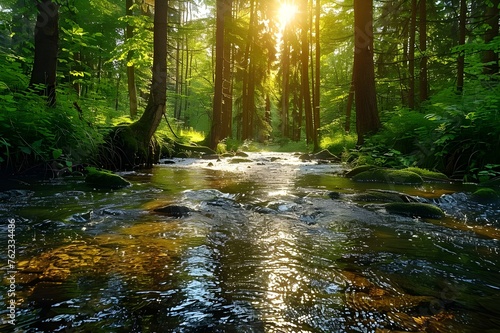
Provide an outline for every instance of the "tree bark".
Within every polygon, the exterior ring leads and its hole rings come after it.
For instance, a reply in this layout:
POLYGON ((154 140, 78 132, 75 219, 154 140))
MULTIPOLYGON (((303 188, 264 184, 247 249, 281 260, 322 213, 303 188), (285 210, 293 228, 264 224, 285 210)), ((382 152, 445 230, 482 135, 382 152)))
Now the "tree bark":
POLYGON ((56 81, 57 59, 59 40, 59 28, 58 24, 59 16, 59 6, 51 0, 37 1, 37 6, 38 12, 37 17, 37 21, 35 29, 35 47, 34 62, 30 82, 30 87, 38 91, 47 98, 48 105, 52 106, 56 104, 56 81))
MULTIPOLYGON (((460 10, 459 43, 460 46, 465 45, 466 38, 467 10, 467 0, 460 0, 460 10)), ((464 51, 461 51, 458 57, 457 62, 457 91, 461 93, 463 91, 464 83, 465 56, 464 51)))
POLYGON ((426 54, 427 46, 427 0, 420 0, 419 9, 419 44, 421 53, 419 83, 420 81, 420 103, 428 99, 428 58, 426 54))
POLYGON ((415 108, 415 54, 416 32, 416 27, 417 5, 417 0, 411 0, 411 17, 409 31, 409 39, 408 62, 409 79, 408 86, 408 106, 411 110, 415 108))
POLYGON ((302 0, 302 9, 301 42, 301 88, 304 101, 304 109, 306 120, 306 135, 307 143, 313 142, 314 138, 314 133, 313 114, 311 96, 309 74, 309 45, 308 34, 309 26, 307 16, 308 0, 302 0))
MULTIPOLYGON (((499 35, 499 8, 500 0, 492 0, 492 6, 489 6, 486 10, 486 24, 488 24, 490 28, 485 33, 484 38, 485 44, 489 44, 493 39, 499 35)), ((485 65, 483 69, 483 73, 488 75, 497 74, 499 71, 499 58, 498 54, 495 50, 491 49, 483 52, 482 60, 485 65)))
POLYGON ((149 159, 151 141, 160 123, 165 112, 166 98, 166 86, 167 70, 166 66, 167 52, 167 27, 168 1, 164 0, 155 0, 154 27, 154 51, 152 81, 150 95, 147 106, 141 118, 129 126, 137 140, 138 146, 138 152, 142 161, 143 158, 149 159))
POLYGON ((215 67, 215 82, 213 103, 212 122, 211 130, 210 134, 209 147, 215 150, 219 142, 223 139, 222 135, 223 129, 222 119, 223 101, 223 86, 224 80, 223 76, 224 72, 224 44, 225 40, 224 36, 225 32, 224 30, 225 12, 224 14, 225 6, 225 0, 217 0, 216 21, 216 31, 215 60, 216 60, 215 67))
MULTIPOLYGON (((135 75, 135 67, 133 64, 129 64, 133 57, 133 51, 129 51, 127 55, 127 80, 129 99, 129 103, 130 115, 131 119, 135 119, 137 115, 137 111, 138 107, 137 102, 137 93, 135 75)), ((133 0, 126 0, 126 15, 130 17, 133 16, 133 12, 131 8, 134 2, 133 0)), ((133 30, 133 26, 127 23, 126 34, 126 38, 129 39, 133 38, 134 31, 133 30)))
POLYGON ((319 141, 320 115, 320 74, 321 66, 320 62, 321 58, 320 31, 321 4, 321 0, 316 0, 315 13, 315 52, 315 79, 316 83, 314 88, 315 90, 313 107, 314 135, 313 139, 314 145, 314 151, 319 151, 319 141))
POLYGON ((377 108, 373 54, 373 0, 354 0, 355 41, 354 66, 355 101, 356 107, 356 124, 358 139, 358 145, 363 144, 365 135, 375 133, 380 127, 380 121, 377 108))

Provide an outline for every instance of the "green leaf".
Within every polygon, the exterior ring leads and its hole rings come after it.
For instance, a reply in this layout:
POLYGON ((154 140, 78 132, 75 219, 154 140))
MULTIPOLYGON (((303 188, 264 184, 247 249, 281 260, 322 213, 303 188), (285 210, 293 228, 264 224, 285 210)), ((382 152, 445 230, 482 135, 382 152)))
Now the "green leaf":
POLYGON ((52 151, 52 155, 54 159, 58 159, 63 153, 61 149, 55 149, 52 151))

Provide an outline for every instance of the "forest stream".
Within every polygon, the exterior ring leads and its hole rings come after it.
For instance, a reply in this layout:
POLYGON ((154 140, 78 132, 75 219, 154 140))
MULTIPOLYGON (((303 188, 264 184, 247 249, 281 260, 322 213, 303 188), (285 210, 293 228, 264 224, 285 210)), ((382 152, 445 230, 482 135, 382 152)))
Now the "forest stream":
POLYGON ((15 297, 9 296, 11 275, 7 274, 0 289, 2 332, 236 332, 240 333, 401 332, 500 332, 500 205, 482 204, 470 200, 476 185, 436 183, 413 186, 355 182, 343 176, 343 167, 339 164, 301 161, 297 155, 289 153, 249 153, 248 157, 217 160, 179 159, 165 161, 151 170, 120 173, 133 185, 119 190, 97 190, 87 185, 81 177, 65 177, 42 180, 11 180, 0 184, 1 245, 6 249, 10 234, 15 240, 15 265, 8 267, 8 251, 0 251, 3 272, 15 271, 15 297), (357 202, 355 196, 370 190, 404 194, 439 207, 447 214, 443 219, 426 219, 389 214, 378 202, 357 202), (9 323, 9 301, 15 299, 15 324, 9 323))

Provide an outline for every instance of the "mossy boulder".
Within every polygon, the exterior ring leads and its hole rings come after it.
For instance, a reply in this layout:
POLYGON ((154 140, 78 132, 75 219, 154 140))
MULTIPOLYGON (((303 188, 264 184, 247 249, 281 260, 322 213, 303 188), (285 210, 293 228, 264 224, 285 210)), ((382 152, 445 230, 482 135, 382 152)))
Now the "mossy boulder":
POLYGON ((406 216, 417 216, 423 218, 428 218, 439 219, 444 217, 444 212, 440 208, 436 206, 431 204, 421 203, 389 203, 385 205, 385 207, 387 212, 393 214, 401 215, 406 216))
POLYGON ((192 210, 189 208, 184 206, 174 205, 169 205, 167 206, 155 209, 154 211, 157 213, 163 214, 167 216, 178 218, 185 217, 189 215, 192 210))
POLYGON ((421 176, 413 172, 409 171, 389 169, 373 169, 371 170, 365 171, 355 175, 351 178, 357 182, 371 182, 388 183, 397 184, 418 185, 423 184, 423 180, 421 176))
POLYGON ((367 191, 367 192, 355 194, 352 198, 354 201, 369 202, 382 202, 386 203, 393 202, 407 202, 402 194, 396 192, 376 191, 367 191))
POLYGON ((485 186, 494 187, 500 187, 500 177, 498 177, 481 183, 481 185, 485 186))
POLYGON ((319 152, 312 155, 313 158, 319 160, 338 161, 340 161, 340 159, 329 151, 325 149, 319 152))
POLYGON ((481 188, 473 193, 471 197, 474 201, 481 203, 491 203, 496 201, 500 198, 496 191, 490 188, 481 188))
POLYGON ((446 175, 440 172, 430 171, 430 170, 414 167, 410 167, 402 170, 405 171, 413 172, 421 176, 425 181, 442 182, 448 182, 451 180, 446 175))
POLYGON ((85 181, 90 186, 101 189, 116 189, 126 187, 132 184, 126 180, 122 177, 109 171, 105 170, 98 170, 95 168, 89 167, 86 168, 87 174, 85 181))
POLYGON ((375 169, 378 167, 371 165, 360 165, 362 166, 358 166, 352 169, 345 174, 346 177, 351 178, 355 176, 360 173, 371 170, 375 169))

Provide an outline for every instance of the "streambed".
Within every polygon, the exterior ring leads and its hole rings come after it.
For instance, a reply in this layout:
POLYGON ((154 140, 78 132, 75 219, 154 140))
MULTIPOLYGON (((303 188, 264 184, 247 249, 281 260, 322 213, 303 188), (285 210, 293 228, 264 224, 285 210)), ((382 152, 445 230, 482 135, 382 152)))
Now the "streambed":
MULTIPOLYGON (((247 159, 201 160, 185 159, 157 166, 149 171, 123 173, 133 186, 119 190, 107 191, 90 188, 79 177, 36 181, 10 182, 0 191, 1 243, 8 244, 7 220, 15 220, 16 264, 16 326, 6 323, 8 307, 1 307, 2 331, 23 332, 312 332, 500 332, 500 282, 499 263, 500 207, 496 204, 481 205, 470 200, 474 185, 426 184, 418 187, 354 182, 341 176, 342 166, 334 164, 301 161, 296 155, 277 153, 250 153, 247 159), (379 189, 404 193, 441 207, 448 214, 443 220, 433 220, 391 215, 378 205, 355 202, 350 197, 371 189, 379 189), (189 214, 180 218, 154 212, 156 208, 174 205, 189 208, 189 214), (333 200, 329 194, 333 192, 341 194, 333 200)), ((8 283, 3 283, 0 298, 3 304, 8 303, 8 283)), ((7 251, 0 251, 3 269, 7 271, 7 251)))

